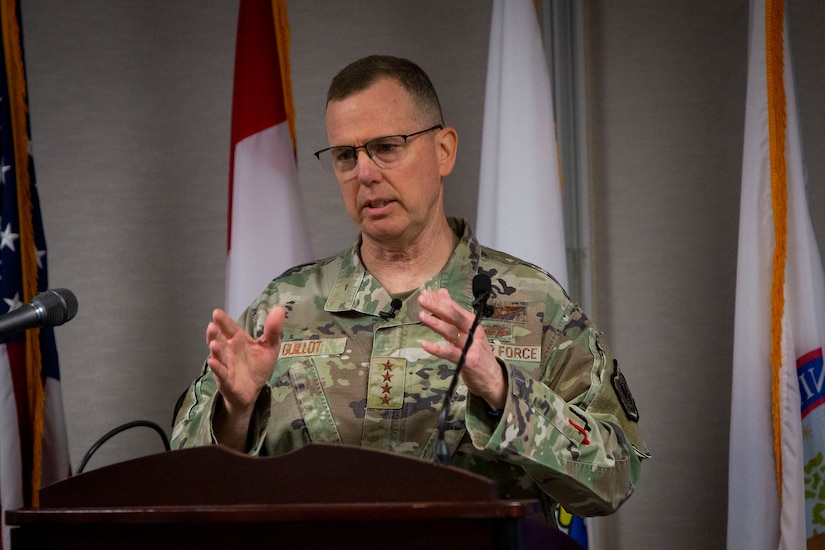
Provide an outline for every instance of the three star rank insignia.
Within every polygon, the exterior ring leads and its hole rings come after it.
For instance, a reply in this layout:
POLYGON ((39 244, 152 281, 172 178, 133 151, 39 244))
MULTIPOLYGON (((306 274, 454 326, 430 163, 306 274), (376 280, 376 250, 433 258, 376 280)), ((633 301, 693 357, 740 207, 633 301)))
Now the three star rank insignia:
POLYGON ((406 363, 406 359, 391 357, 373 357, 370 362, 369 381, 367 404, 367 408, 378 409, 399 409, 403 406, 404 392, 404 383, 406 363))

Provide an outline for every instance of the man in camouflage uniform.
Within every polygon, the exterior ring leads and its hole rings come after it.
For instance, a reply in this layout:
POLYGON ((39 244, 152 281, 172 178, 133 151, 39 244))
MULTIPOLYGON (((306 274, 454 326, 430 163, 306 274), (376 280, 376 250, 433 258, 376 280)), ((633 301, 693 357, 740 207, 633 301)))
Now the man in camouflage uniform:
POLYGON ((491 314, 476 328, 457 389, 451 397, 444 439, 450 454, 449 463, 496 480, 502 497, 542 499, 548 522, 555 502, 580 515, 610 514, 633 493, 647 451, 638 429, 638 413, 619 368, 594 326, 549 274, 514 257, 480 246, 465 222, 444 215, 442 178, 453 169, 457 145, 456 130, 443 126, 440 107, 431 83, 418 66, 402 59, 374 55, 351 64, 334 78, 327 96, 327 132, 332 147, 316 154, 334 168, 348 212, 361 230, 357 244, 337 256, 295 268, 275 279, 236 322, 217 309, 206 332, 210 353, 203 373, 186 394, 172 435, 175 449, 219 442, 254 455, 278 455, 312 442, 338 443, 432 459, 438 436, 438 418, 474 318, 472 280, 480 272, 492 279, 491 314))

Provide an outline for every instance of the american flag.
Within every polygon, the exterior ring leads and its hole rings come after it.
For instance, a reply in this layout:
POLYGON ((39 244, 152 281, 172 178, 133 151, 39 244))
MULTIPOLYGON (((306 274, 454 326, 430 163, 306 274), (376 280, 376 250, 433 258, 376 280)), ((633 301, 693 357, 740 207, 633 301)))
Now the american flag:
MULTIPOLYGON (((3 522, 0 550, 10 550, 9 530, 5 524, 5 510, 38 506, 38 489, 63 478, 71 473, 59 380, 59 369, 54 334, 51 328, 34 329, 0 338, 0 516, 3 522)), ((3 71, 0 75, 0 315, 13 311, 29 301, 48 286, 45 241, 34 174, 33 160, 29 152, 29 133, 27 93, 23 61, 19 6, 17 0, 0 0, 0 18, 2 26, 3 71)))

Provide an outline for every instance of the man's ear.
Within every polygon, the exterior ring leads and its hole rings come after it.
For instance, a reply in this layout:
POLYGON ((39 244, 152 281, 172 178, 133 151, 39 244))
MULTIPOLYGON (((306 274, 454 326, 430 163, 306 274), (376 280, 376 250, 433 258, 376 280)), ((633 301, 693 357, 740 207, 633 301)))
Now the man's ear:
POLYGON ((436 139, 436 143, 439 157, 440 175, 443 177, 451 173, 455 164, 457 152, 457 143, 458 139, 456 130, 451 127, 447 127, 438 132, 436 139))

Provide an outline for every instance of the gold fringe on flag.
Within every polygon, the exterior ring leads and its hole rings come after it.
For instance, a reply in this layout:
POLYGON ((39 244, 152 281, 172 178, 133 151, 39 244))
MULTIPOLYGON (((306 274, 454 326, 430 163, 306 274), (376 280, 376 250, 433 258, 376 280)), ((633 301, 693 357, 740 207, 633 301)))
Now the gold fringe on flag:
MULTIPOLYGON (((11 115, 19 215, 20 248, 22 271, 23 301, 27 303, 37 294, 37 268, 35 251, 29 166, 26 84, 16 0, 2 0, 1 10, 3 39, 11 115)), ((44 393, 41 375, 41 359, 38 329, 26 331, 26 365, 29 412, 32 434, 32 507, 38 507, 42 464, 42 440, 44 428, 44 393)))
POLYGON ((291 80, 290 55, 290 46, 289 27, 286 3, 286 0, 272 0, 272 10, 274 21, 274 25, 278 51, 285 110, 292 143, 293 151, 296 151, 295 117, 291 80))
POLYGON ((773 270, 771 296, 771 327, 772 411, 776 465, 777 486, 780 505, 782 501, 781 411, 781 386, 780 373, 783 361, 782 352, 785 271, 787 248, 787 201, 785 149, 786 125, 786 100, 784 84, 784 49, 783 44, 784 0, 766 0, 766 63, 768 126, 770 149, 770 169, 775 242, 773 254, 773 270))

